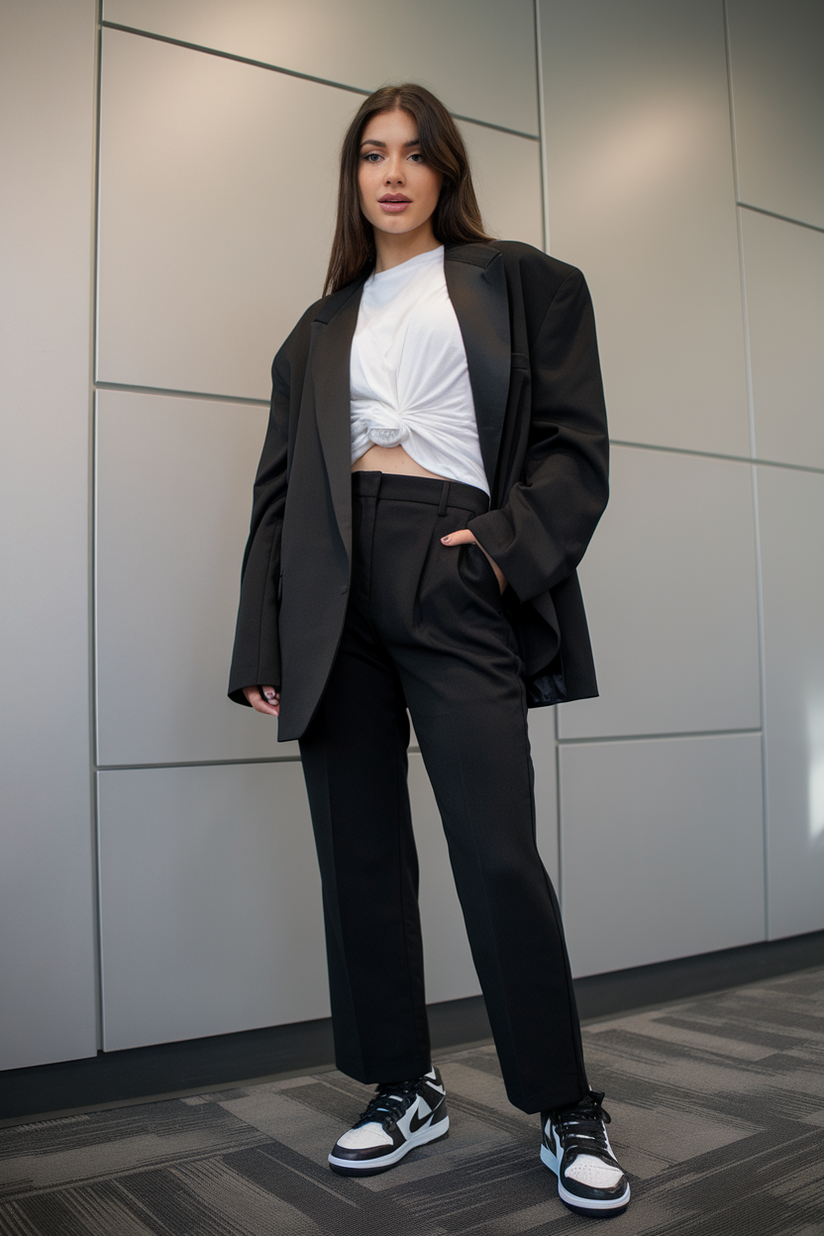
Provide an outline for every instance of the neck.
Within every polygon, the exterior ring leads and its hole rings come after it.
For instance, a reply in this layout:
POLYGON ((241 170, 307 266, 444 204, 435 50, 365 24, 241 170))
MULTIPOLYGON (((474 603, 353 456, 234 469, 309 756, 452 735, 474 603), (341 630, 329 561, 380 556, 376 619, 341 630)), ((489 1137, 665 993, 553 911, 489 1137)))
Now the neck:
POLYGON ((399 265, 423 253, 432 251, 438 248, 440 244, 430 226, 419 228, 412 232, 399 235, 393 235, 374 229, 376 256, 375 272, 380 273, 399 265))

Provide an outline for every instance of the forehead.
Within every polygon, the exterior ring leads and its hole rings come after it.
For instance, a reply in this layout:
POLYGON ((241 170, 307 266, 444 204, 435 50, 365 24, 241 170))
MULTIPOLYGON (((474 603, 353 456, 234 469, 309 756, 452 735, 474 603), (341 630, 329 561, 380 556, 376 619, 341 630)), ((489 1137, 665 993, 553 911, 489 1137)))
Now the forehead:
POLYGON ((378 141, 382 143, 397 142, 407 143, 418 139, 418 128, 417 121, 409 112, 402 110, 396 110, 389 112, 379 113, 371 118, 364 128, 361 137, 362 144, 368 141, 378 141))

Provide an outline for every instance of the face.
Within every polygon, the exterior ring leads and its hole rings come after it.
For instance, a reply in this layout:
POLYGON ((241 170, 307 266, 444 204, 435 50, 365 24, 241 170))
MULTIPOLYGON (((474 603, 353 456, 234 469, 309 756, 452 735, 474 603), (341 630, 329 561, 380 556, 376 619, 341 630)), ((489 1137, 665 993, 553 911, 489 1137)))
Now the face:
POLYGON ((362 133, 359 159, 358 184, 361 209, 366 218, 376 230, 376 241, 382 236, 405 236, 411 239, 411 233, 420 232, 421 237, 433 237, 431 218, 437 204, 443 177, 427 164, 420 150, 416 121, 407 111, 397 110, 373 116, 362 133))

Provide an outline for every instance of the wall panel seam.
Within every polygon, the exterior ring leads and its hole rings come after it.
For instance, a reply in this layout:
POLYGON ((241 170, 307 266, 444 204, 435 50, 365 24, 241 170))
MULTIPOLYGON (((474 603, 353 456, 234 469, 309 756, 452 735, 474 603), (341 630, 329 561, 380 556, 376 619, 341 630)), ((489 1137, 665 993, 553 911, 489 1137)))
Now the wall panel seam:
POLYGON ((785 222, 792 225, 815 231, 820 233, 824 233, 824 227, 810 223, 768 210, 739 200, 737 204, 740 208, 785 222))
POLYGON ((269 408, 270 400, 248 396, 240 396, 167 388, 160 388, 135 384, 108 382, 96 382, 94 390, 103 391, 119 391, 168 397, 239 404, 269 408))
MULTIPOLYGON (((174 761, 138 763, 103 764, 95 765, 94 772, 102 772, 146 770, 157 770, 169 768, 214 767, 300 762, 300 755, 285 754, 266 757, 243 757, 206 760, 174 761)), ((420 754, 420 746, 411 743, 407 749, 408 754, 420 754)))
POLYGON ((751 474, 755 551, 757 628, 759 653, 759 700, 762 724, 761 749, 761 774, 763 837, 763 883, 765 939, 770 939, 769 869, 769 811, 767 758, 766 663, 766 651, 764 621, 764 599, 758 492, 758 480, 757 467, 753 464, 751 474))
POLYGON ((559 747, 642 741, 658 741, 675 739, 759 735, 763 732, 761 726, 707 730, 691 730, 654 733, 620 734, 562 738, 557 739, 559 747))
POLYGON ((300 755, 284 755, 268 757, 250 757, 203 760, 151 762, 143 763, 103 764, 96 766, 96 772, 103 772, 147 770, 155 770, 171 768, 212 767, 300 762, 300 755))
MULTIPOLYGON (((751 466, 751 489, 753 513, 753 541, 756 591, 755 595, 759 670, 759 704, 761 727, 762 861, 763 926, 765 938, 769 939, 768 807, 766 784, 766 671, 763 611, 763 585, 757 477, 757 467, 754 462, 751 466)), ((740 289, 750 444, 750 453, 755 461, 757 454, 756 432, 748 308, 745 255, 737 149, 731 43, 728 0, 724 0, 724 19, 735 197, 737 203, 736 220, 740 289)))
MULTIPOLYGON (((309 74, 245 56, 125 25, 103 20, 101 24, 103 28, 110 29, 239 63, 367 97, 373 93, 372 89, 363 88, 309 74)), ((539 135, 454 112, 450 114, 456 119, 536 142, 540 140, 539 135)))
POLYGON ((732 164, 734 188, 734 195, 737 203, 740 195, 736 137, 734 97, 732 67, 732 58, 728 6, 727 0, 722 1, 725 48, 725 57, 727 77, 731 143, 732 164))
POLYGON ((550 228, 548 198, 548 167, 545 131, 545 99, 543 81, 542 41, 540 15, 540 0, 533 0, 534 8, 534 30, 536 71, 538 106, 538 121, 540 152, 540 167, 543 243, 544 251, 550 253, 550 228))
POLYGON ((97 1048, 102 1050, 105 1039, 104 1012, 101 859, 101 841, 96 763, 99 743, 97 703, 97 543, 97 488, 98 466, 97 405, 95 382, 98 360, 99 302, 99 281, 102 91, 102 0, 96 0, 95 74, 94 91, 95 97, 93 170, 94 178, 92 214, 93 240, 91 258, 91 310, 89 425, 90 448, 89 489, 89 642, 90 646, 89 669, 90 719, 89 750, 89 775, 91 787, 91 821, 93 856, 93 883, 95 935, 95 987, 97 1048))
POLYGON ((610 446, 666 453, 670 453, 741 463, 751 466, 778 468, 816 474, 824 474, 824 467, 819 467, 761 458, 757 458, 686 448, 615 439, 610 439, 610 446))

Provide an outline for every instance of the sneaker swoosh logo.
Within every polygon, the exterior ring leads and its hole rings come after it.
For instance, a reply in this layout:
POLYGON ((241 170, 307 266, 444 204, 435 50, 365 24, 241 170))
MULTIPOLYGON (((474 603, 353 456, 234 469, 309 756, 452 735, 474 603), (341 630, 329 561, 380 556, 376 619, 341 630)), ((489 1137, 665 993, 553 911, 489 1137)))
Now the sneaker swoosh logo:
POLYGON ((422 1127, 431 1119, 434 1112, 430 1111, 424 1116, 420 1118, 417 1111, 411 1116, 409 1127, 410 1134, 417 1132, 422 1127))

